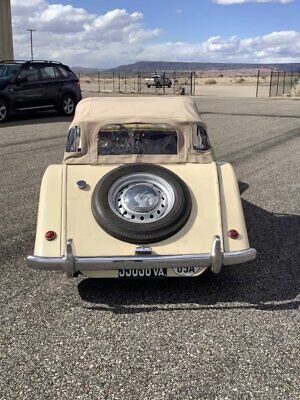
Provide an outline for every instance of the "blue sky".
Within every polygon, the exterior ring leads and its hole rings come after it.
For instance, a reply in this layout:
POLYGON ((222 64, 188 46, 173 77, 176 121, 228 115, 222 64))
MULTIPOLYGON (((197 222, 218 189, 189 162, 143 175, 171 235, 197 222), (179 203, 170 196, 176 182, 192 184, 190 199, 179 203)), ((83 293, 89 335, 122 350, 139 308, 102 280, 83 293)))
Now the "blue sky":
POLYGON ((203 0, 199 1, 165 0, 142 1, 134 0, 56 0, 28 0, 22 4, 17 0, 12 0, 12 9, 16 50, 21 56, 28 51, 24 27, 28 25, 40 32, 36 38, 36 50, 42 58, 45 52, 45 44, 51 55, 62 58, 67 62, 90 66, 112 66, 147 59, 172 61, 289 62, 300 62, 300 0, 203 0), (242 3, 240 4, 217 4, 219 3, 242 3))
MULTIPOLYGON (((61 1, 62 4, 71 4, 77 7, 83 7, 91 13, 105 14, 108 10, 125 8, 130 12, 139 11, 143 13, 146 27, 151 28, 160 27, 164 31, 161 38, 168 41, 203 41, 212 36, 218 35, 228 37, 235 35, 245 37, 267 34, 273 31, 296 30, 300 27, 300 0, 284 4, 274 2, 260 3, 254 2, 224 6, 208 0, 172 0, 154 0, 150 1, 134 0, 87 0, 83 1, 74 0, 70 1, 61 1)), ((49 3, 58 3, 53 0, 49 3)))

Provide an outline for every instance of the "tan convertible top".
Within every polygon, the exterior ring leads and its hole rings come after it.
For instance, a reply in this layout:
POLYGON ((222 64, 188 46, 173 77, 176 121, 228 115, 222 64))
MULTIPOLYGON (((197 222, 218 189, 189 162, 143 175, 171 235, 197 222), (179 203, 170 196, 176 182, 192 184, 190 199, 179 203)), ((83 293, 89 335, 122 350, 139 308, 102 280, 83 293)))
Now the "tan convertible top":
POLYGON ((84 121, 95 122, 106 124, 111 121, 122 120, 122 123, 129 122, 134 122, 155 121, 159 120, 161 122, 170 123, 176 128, 175 124, 182 122, 201 122, 201 118, 194 102, 189 97, 177 97, 150 96, 146 97, 99 97, 87 98, 83 100, 78 104, 72 126, 84 121))
POLYGON ((64 163, 71 164, 118 164, 134 162, 172 163, 183 162, 210 162, 213 157, 213 151, 209 150, 200 154, 190 151, 191 146, 192 126, 198 124, 205 126, 201 119, 196 105, 192 99, 187 97, 152 96, 144 97, 98 97, 87 98, 79 102, 76 109, 75 115, 70 127, 76 126, 80 126, 81 132, 81 152, 66 152, 64 158, 64 163), (97 150, 97 142, 99 131, 103 126, 111 124, 125 124, 128 123, 160 123, 169 124, 174 127, 178 134, 178 155, 146 155, 138 154, 99 156, 97 150))

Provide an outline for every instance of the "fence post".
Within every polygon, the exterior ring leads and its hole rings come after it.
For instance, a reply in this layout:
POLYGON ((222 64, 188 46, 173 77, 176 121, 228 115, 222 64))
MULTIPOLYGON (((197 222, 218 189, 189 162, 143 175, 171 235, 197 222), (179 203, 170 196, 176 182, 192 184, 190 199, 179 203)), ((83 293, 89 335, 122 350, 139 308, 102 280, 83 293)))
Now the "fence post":
POLYGON ((115 75, 113 71, 113 80, 112 84, 113 88, 113 93, 115 90, 115 75))
POLYGON ((104 74, 104 93, 106 90, 106 77, 104 74))
POLYGON ((285 85, 286 75, 286 71, 284 71, 284 75, 283 86, 283 92, 282 90, 283 93, 282 94, 286 93, 285 92, 285 85))
POLYGON ((120 72, 119 75, 119 93, 121 93, 120 79, 120 72))
POLYGON ((196 71, 194 71, 194 80, 193 95, 197 94, 196 93, 196 71))
POLYGON ((292 70, 291 77, 291 81, 290 90, 292 90, 293 84, 293 72, 292 70))
POLYGON ((277 79, 277 85, 276 92, 276 96, 278 96, 278 90, 280 77, 280 73, 278 70, 277 79))
POLYGON ((98 93, 100 93, 100 76, 99 72, 97 72, 97 76, 98 86, 98 93))
POLYGON ((256 94, 256 98, 258 98, 259 85, 260 71, 258 68, 257 79, 257 83, 256 94))
POLYGON ((127 81, 126 74, 125 72, 124 79, 125 85, 124 88, 126 94, 127 85, 127 81))
POLYGON ((173 74, 173 94, 177 93, 176 92, 176 73, 174 69, 173 74))
POLYGON ((270 84, 269 93, 269 97, 271 97, 272 86, 273 72, 274 71, 271 71, 270 78, 270 84))
POLYGON ((165 70, 163 73, 163 93, 165 96, 165 88, 166 84, 165 77, 165 70))

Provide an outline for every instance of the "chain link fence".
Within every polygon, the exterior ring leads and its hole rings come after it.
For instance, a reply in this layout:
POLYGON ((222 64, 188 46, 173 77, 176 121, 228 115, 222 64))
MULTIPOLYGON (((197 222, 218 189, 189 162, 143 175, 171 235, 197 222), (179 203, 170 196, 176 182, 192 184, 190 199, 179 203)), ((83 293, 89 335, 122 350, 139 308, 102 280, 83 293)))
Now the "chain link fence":
POLYGON ((276 96, 289 95, 293 89, 296 85, 300 84, 300 72, 274 71, 269 72, 267 73, 259 70, 257 77, 257 84, 256 97, 272 97, 276 96))
POLYGON ((97 93, 136 94, 187 95, 198 95, 207 94, 236 96, 234 97, 254 96, 256 90, 256 97, 270 97, 288 95, 295 90, 295 87, 300 85, 300 72, 272 71, 267 69, 258 71, 257 76, 233 77, 220 75, 214 78, 207 76, 203 77, 201 73, 193 71, 186 72, 166 71, 147 73, 138 72, 134 73, 105 72, 91 73, 85 73, 81 72, 77 73, 81 83, 81 87, 84 92, 97 93), (210 81, 213 81, 214 85, 209 85, 210 81))
POLYGON ((139 94, 156 94, 171 95, 178 94, 195 95, 195 72, 164 72, 156 72, 152 74, 140 73, 118 73, 112 72, 86 73, 78 72, 77 74, 80 80, 82 90, 87 92, 108 93, 139 94))

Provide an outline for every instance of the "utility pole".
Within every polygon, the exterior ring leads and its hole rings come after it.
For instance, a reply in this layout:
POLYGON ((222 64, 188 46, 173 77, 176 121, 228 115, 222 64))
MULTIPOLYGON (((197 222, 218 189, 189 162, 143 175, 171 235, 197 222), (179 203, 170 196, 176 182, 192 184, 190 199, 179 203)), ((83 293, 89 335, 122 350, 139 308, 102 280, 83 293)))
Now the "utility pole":
POLYGON ((37 31, 33 29, 27 29, 28 32, 30 32, 30 37, 31 53, 31 60, 33 60, 33 32, 37 31))

